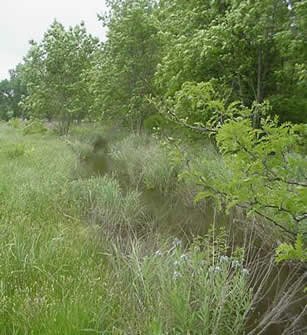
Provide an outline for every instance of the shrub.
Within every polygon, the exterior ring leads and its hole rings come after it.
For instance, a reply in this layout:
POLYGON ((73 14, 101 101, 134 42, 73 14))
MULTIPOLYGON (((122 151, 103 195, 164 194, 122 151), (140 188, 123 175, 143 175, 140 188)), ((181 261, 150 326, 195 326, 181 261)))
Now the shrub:
POLYGON ((22 128, 23 124, 22 120, 19 118, 13 118, 9 120, 8 123, 11 127, 18 129, 18 128, 22 128))
POLYGON ((42 121, 35 119, 30 121, 29 121, 23 129, 23 133, 24 135, 37 134, 42 134, 46 132, 47 130, 47 129, 44 125, 42 121))
POLYGON ((167 129, 167 128, 169 125, 169 123, 167 119, 160 114, 153 114, 145 119, 144 122, 144 129, 148 130, 149 131, 162 130, 167 129))

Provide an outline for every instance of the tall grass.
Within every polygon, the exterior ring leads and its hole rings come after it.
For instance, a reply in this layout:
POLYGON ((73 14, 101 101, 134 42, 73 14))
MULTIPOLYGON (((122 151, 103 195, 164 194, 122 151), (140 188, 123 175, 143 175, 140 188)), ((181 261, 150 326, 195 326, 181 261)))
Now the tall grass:
POLYGON ((143 135, 131 135, 113 145, 111 156, 115 162, 119 163, 120 169, 125 170, 130 184, 137 188, 143 188, 151 190, 157 190, 163 193, 167 193, 174 188, 176 183, 177 167, 171 163, 168 157, 167 151, 162 148, 154 139, 143 135))
POLYGON ((6 135, 0 155, 0 213, 0 238, 1 242, 0 257, 0 334, 79 334, 83 328, 100 324, 103 295, 107 294, 103 284, 104 270, 104 261, 100 254, 100 248, 92 239, 87 227, 78 220, 65 217, 66 209, 62 207, 65 190, 69 181, 68 177, 73 158, 68 148, 56 139, 41 140, 34 137, 26 138, 6 130, 6 135), (6 147, 21 143, 31 150, 25 155, 14 157, 6 156, 6 147))
POLYGON ((146 211, 141 200, 141 195, 138 191, 130 190, 124 193, 121 189, 116 179, 104 176, 106 177, 92 177, 88 179, 80 179, 71 182, 69 192, 74 208, 79 208, 81 216, 86 216, 91 222, 99 225, 105 233, 119 235, 130 232, 136 232, 146 225, 146 211))
POLYGON ((118 286, 115 293, 121 310, 123 327, 130 334, 243 334, 245 320, 244 316, 250 305, 251 295, 247 283, 248 278, 246 270, 231 268, 231 258, 223 256, 213 263, 209 253, 202 249, 199 243, 192 244, 188 249, 184 249, 179 240, 175 240, 171 243, 166 244, 154 252, 143 254, 139 252, 143 248, 137 244, 133 245, 131 254, 125 257, 118 255, 120 251, 114 250, 117 257, 110 259, 115 272, 115 282, 118 286))
MULTIPOLYGON (((151 228, 152 218, 142 198, 142 189, 154 188, 165 195, 177 192, 176 167, 172 169, 167 154, 154 140, 132 136, 114 145, 111 158, 124 164, 130 180, 129 187, 124 189, 114 176, 97 176, 77 178, 71 173, 77 159, 68 144, 51 136, 23 135, 21 130, 1 125, 0 134, 0 335, 48 334, 71 335, 82 334, 146 334, 150 335, 181 334, 209 335, 214 334, 243 334, 253 309, 258 303, 272 277, 271 266, 265 268, 265 262, 248 261, 241 249, 230 250, 224 236, 214 233, 209 236, 186 243, 172 237, 162 236, 151 228), (22 155, 7 154, 20 146, 24 149, 22 155)), ((266 326, 280 321, 290 311, 280 306, 288 302, 283 295, 276 297, 269 314, 262 314, 252 329, 270 329, 266 326)), ((294 299, 289 290, 285 289, 288 299, 294 299)), ((286 329, 297 329, 288 322, 286 329)), ((296 292, 301 287, 297 283, 296 292)))

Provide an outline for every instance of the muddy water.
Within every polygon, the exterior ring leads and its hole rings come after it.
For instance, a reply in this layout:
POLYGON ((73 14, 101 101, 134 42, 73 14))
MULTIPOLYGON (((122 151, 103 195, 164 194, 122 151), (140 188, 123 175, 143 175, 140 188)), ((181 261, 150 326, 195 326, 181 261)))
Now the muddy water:
MULTIPOLYGON (((251 280, 251 286, 256 293, 264 277, 266 277, 266 283, 258 294, 259 298, 248 317, 247 329, 246 335, 303 335, 307 334, 307 298, 302 289, 306 284, 306 268, 291 266, 273 266, 268 273, 266 270, 269 259, 267 255, 272 254, 272 246, 263 243, 263 236, 258 235, 251 240, 254 245, 250 249, 250 259, 257 258, 257 262, 250 262, 251 280), (262 263, 264 269, 262 274, 261 266, 257 265, 257 271, 253 271, 252 266, 262 263), (288 327, 299 317, 296 327, 288 327), (274 314, 270 315, 273 310, 274 314)), ((213 205, 209 202, 196 206, 191 202, 187 203, 181 195, 175 192, 171 194, 164 195, 156 190, 141 189, 142 203, 159 232, 167 236, 175 236, 187 241, 196 236, 204 236, 214 224, 214 228, 224 227, 228 231, 232 245, 240 246, 244 245, 243 240, 246 240, 246 228, 240 229, 237 218, 242 222, 242 214, 234 213, 227 215, 216 212, 213 205)), ((83 166, 87 171, 86 175, 103 175, 113 172, 114 165, 106 153, 106 145, 103 140, 100 148, 98 143, 94 148, 93 153, 87 161, 83 162, 83 166)), ((124 174, 118 173, 118 178, 122 187, 123 191, 133 188, 124 174)))

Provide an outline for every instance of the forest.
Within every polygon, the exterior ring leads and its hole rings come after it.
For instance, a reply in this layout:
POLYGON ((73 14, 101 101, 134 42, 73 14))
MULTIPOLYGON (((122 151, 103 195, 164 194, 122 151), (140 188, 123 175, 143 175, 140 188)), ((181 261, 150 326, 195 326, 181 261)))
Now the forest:
POLYGON ((0 85, 0 335, 75 335, 79 334, 152 335, 304 335, 307 330, 307 0, 106 0, 108 11, 97 15, 97 20, 107 29, 106 40, 102 41, 88 33, 84 23, 68 28, 55 19, 40 41, 30 41, 27 54, 0 85))

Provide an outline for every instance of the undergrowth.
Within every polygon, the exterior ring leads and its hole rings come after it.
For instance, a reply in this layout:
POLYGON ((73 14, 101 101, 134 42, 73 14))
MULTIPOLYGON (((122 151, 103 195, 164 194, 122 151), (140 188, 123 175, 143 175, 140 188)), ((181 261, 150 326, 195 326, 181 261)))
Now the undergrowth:
MULTIPOLYGON (((178 185, 177 175, 184 171, 184 166, 171 159, 167 150, 154 140, 148 137, 130 136, 126 139, 116 140, 109 151, 104 153, 113 166, 122 166, 124 170, 103 175, 79 175, 75 174, 76 163, 80 158, 71 147, 71 143, 50 136, 24 135, 22 129, 13 129, 1 124, 0 136, 0 335, 42 334, 59 335, 94 334, 146 334, 150 335, 179 334, 209 335, 214 334, 244 334, 252 312, 271 277, 272 271, 270 266, 264 268, 259 279, 256 275, 259 268, 256 262, 249 262, 245 248, 230 248, 225 236, 218 233, 214 228, 208 236, 183 242, 174 236, 165 236, 153 228, 153 218, 143 199, 143 191, 155 189, 165 196, 173 193, 185 199, 185 203, 193 203, 191 184, 178 185), (129 187, 123 187, 118 179, 122 172, 129 180, 129 187), (8 154, 20 149, 21 154, 8 154)), ((279 322, 278 315, 273 313, 259 318, 254 329, 263 329, 271 322, 279 322)), ((277 298, 272 307, 282 311, 281 316, 288 312, 286 308, 281 309, 281 298, 277 298)), ((95 154, 89 140, 88 152, 95 154)), ((289 301, 295 298, 288 294, 289 301)))

